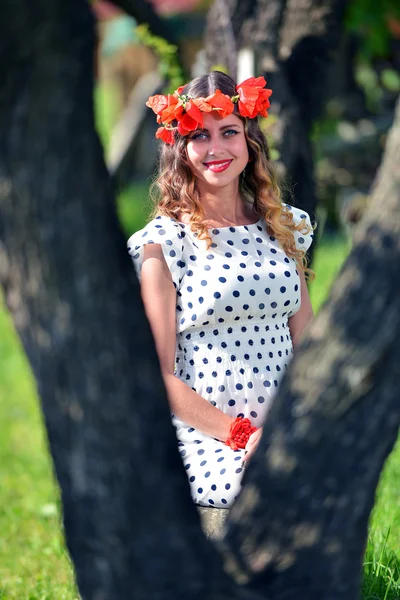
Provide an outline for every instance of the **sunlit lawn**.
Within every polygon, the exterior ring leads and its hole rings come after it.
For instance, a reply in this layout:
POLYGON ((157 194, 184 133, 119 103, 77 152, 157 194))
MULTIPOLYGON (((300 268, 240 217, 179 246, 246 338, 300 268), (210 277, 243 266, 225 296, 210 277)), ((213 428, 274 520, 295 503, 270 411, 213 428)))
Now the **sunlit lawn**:
MULTIPOLYGON (((77 596, 74 586, 71 566, 64 548, 60 522, 58 490, 53 478, 35 386, 28 364, 5 310, 0 307, 0 600, 75 600, 77 596)), ((398 554, 400 543, 400 450, 399 446, 389 460, 382 478, 371 524, 371 535, 366 557, 364 599, 394 600, 400 597, 399 561, 398 554)), ((342 238, 323 239, 318 249, 314 266, 318 278, 310 289, 315 310, 320 306, 327 294, 332 281, 348 251, 348 246, 342 238)), ((119 201, 119 213, 127 232, 140 225, 146 212, 142 202, 127 195, 119 201)), ((146 194, 142 188, 138 199, 146 201, 146 194)))

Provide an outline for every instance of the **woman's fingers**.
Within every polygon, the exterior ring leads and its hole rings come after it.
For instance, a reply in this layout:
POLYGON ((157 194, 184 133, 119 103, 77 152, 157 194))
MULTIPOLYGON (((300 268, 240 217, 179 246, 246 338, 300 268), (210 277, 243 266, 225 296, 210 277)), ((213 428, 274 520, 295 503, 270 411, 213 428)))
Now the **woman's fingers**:
POLYGON ((246 445, 245 451, 244 461, 248 462, 253 455, 258 446, 260 440, 262 436, 262 428, 260 428, 251 435, 246 445))

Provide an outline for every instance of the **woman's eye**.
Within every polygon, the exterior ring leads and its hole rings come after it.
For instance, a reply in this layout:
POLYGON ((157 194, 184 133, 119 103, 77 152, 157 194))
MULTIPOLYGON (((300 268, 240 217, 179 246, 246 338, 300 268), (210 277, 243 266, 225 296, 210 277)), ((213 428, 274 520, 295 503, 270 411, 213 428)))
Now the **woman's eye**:
POLYGON ((229 136, 235 135, 239 133, 237 130, 229 129, 231 130, 226 130, 224 133, 224 135, 228 135, 229 136))
POLYGON ((207 137, 205 133, 201 132, 200 132, 192 135, 190 139, 193 140, 198 140, 205 139, 207 137))
MULTIPOLYGON (((193 133, 189 139, 193 141, 199 141, 203 140, 208 139, 208 134, 204 132, 196 132, 198 133, 193 133)), ((225 130, 222 135, 226 137, 230 137, 238 134, 239 133, 237 130, 231 129, 229 130, 225 130)))

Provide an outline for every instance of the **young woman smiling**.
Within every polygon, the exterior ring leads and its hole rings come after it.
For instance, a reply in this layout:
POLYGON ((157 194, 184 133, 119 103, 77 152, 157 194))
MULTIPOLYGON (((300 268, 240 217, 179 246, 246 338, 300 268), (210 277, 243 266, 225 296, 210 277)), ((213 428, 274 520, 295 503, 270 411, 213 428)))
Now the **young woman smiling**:
POLYGON ((179 448, 190 483, 193 500, 200 505, 230 507, 240 488, 244 462, 250 459, 258 444, 268 411, 297 342, 313 315, 305 281, 306 266, 305 253, 312 240, 312 228, 308 214, 282 203, 270 162, 268 146, 258 124, 258 117, 266 117, 271 92, 262 77, 249 79, 238 85, 224 73, 214 72, 197 78, 168 96, 153 96, 147 103, 156 114, 160 126, 156 136, 163 141, 157 182, 158 195, 152 220, 129 239, 128 246, 139 277, 144 305, 153 333, 175 425, 179 448))

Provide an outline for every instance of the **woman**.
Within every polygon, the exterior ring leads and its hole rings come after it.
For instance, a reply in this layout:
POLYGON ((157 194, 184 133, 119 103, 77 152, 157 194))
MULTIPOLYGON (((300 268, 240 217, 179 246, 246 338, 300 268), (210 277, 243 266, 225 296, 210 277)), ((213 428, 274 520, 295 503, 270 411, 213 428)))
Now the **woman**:
POLYGON ((239 491, 244 461, 249 460, 258 444, 267 413, 298 339, 313 315, 305 281, 305 252, 312 240, 312 229, 308 215, 281 202, 269 161, 268 147, 257 122, 257 116, 267 116, 271 91, 266 89, 264 78, 251 78, 237 86, 231 78, 219 71, 195 79, 171 95, 151 97, 147 103, 155 112, 160 126, 156 136, 163 140, 158 180, 159 197, 154 217, 144 229, 134 234, 127 244, 140 279, 143 301, 153 334, 170 403, 180 451, 189 480, 194 503, 207 506, 230 507, 239 491))

